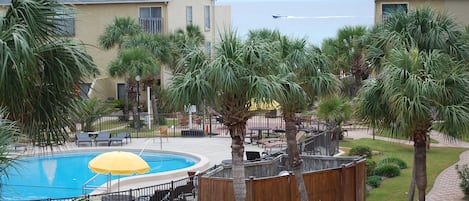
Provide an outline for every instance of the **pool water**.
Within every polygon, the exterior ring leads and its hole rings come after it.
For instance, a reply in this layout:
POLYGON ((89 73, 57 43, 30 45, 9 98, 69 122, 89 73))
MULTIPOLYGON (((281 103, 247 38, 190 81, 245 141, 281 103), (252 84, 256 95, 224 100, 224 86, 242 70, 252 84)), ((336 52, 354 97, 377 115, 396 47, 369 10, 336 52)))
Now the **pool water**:
MULTIPOLYGON (((28 200, 52 198, 62 198, 82 195, 82 190, 83 184, 97 174, 92 172, 88 169, 88 162, 98 155, 103 152, 80 152, 82 153, 56 154, 52 156, 36 157, 29 157, 21 158, 14 167, 7 170, 9 177, 2 177, 1 200, 28 200)), ((171 154, 146 152, 140 155, 149 165, 151 169, 149 173, 145 174, 157 173, 185 168, 194 165, 197 161, 193 158, 171 154)), ((99 186, 107 182, 107 175, 99 175, 87 186, 99 186)), ((111 179, 118 179, 116 175, 111 179)), ((120 176, 121 179, 127 176, 120 176)))

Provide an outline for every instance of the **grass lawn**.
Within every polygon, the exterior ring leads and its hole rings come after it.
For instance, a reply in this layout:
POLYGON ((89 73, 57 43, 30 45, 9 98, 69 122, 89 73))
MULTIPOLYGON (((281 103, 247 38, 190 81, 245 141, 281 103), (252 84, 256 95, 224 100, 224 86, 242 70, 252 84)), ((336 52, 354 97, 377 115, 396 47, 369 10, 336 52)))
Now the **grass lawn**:
MULTIPOLYGON (((359 139, 355 140, 347 138, 340 142, 340 146, 350 148, 357 145, 368 146, 378 154, 373 155, 371 160, 378 161, 386 157, 396 157, 404 160, 407 164, 409 168, 401 170, 401 175, 393 178, 386 179, 381 183, 380 187, 372 190, 369 193, 366 200, 369 201, 396 200, 396 201, 407 200, 407 193, 409 189, 411 173, 412 173, 413 161, 413 146, 410 146, 386 141, 367 139, 359 139)), ((430 191, 439 173, 459 160, 459 154, 468 149, 458 148, 449 148, 431 147, 427 155, 427 176, 428 182, 427 189, 427 193, 430 191)))

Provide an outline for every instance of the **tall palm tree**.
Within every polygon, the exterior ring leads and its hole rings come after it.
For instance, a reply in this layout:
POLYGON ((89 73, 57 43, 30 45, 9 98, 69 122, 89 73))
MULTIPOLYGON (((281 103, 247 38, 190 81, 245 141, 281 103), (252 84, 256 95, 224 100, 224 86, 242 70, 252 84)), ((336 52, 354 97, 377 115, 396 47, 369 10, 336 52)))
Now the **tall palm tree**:
POLYGON ((138 92, 136 88, 137 82, 136 77, 140 76, 144 79, 154 78, 158 74, 160 69, 157 61, 150 52, 145 49, 141 47, 135 46, 137 47, 126 48, 121 50, 117 58, 111 62, 108 69, 111 76, 124 77, 128 77, 127 81, 129 84, 129 89, 130 98, 132 102, 132 107, 134 126, 136 128, 140 128, 140 121, 138 115, 138 105, 137 100, 138 92))
MULTIPOLYGON (((384 71, 389 72, 386 68, 391 65, 389 63, 404 59, 415 62, 414 66, 408 63, 400 67, 407 68, 410 66, 417 68, 419 63, 422 66, 431 66, 427 63, 434 62, 436 57, 448 60, 454 59, 467 62, 469 54, 468 43, 462 31, 455 20, 441 13, 437 13, 429 8, 423 8, 415 10, 411 10, 407 13, 397 12, 381 24, 376 25, 370 32, 369 38, 370 44, 367 51, 367 60, 372 66, 376 72, 384 71), (413 53, 412 59, 403 56, 398 57, 396 52, 403 52, 413 53)), ((412 179, 415 180, 419 191, 419 199, 424 201, 426 184, 425 150, 421 150, 421 140, 426 138, 421 135, 426 127, 428 122, 417 122, 414 124, 422 127, 409 129, 405 134, 412 134, 415 143, 414 164, 415 169, 412 179)), ((384 120, 389 121, 383 114, 394 109, 386 99, 381 99, 377 93, 386 93, 382 81, 374 79, 367 84, 369 89, 365 89, 362 96, 376 96, 372 104, 368 103, 367 107, 374 107, 375 110, 368 111, 365 117, 370 124, 382 125, 384 120)), ((423 71, 421 75, 442 76, 446 74, 438 75, 442 69, 437 69, 438 71, 429 72, 423 71)), ((418 115, 419 111, 408 109, 409 115, 418 115)), ((397 127, 403 127, 408 126, 403 122, 399 122, 393 125, 397 127)), ((435 62, 442 68, 446 68, 449 63, 435 62)), ((448 135, 454 135, 458 132, 449 131, 448 135)), ((454 96, 449 96, 446 101, 451 101, 454 96)), ((459 65, 447 68, 450 69, 457 69, 459 65)), ((440 94, 434 94, 435 98, 440 98, 440 94)), ((416 89, 412 89, 416 93, 422 93, 416 89)), ((416 100, 422 101, 426 99, 420 98, 416 100)), ((465 124, 461 124, 455 127, 461 127, 465 124)), ((464 94, 453 94, 455 95, 464 96, 464 94)), ((409 200, 414 199, 409 196, 409 200)))
POLYGON ((207 56, 201 48, 195 49, 185 57, 184 61, 187 70, 183 73, 176 74, 173 78, 172 83, 168 91, 170 98, 174 100, 173 104, 180 107, 190 104, 203 104, 203 102, 220 108, 219 113, 224 117, 224 123, 228 128, 231 137, 233 182, 234 194, 236 201, 244 201, 246 198, 246 192, 244 168, 243 162, 244 150, 244 140, 246 132, 246 126, 247 120, 253 115, 249 110, 252 98, 259 103, 267 98, 272 97, 274 93, 280 85, 273 76, 269 76, 265 73, 271 72, 274 65, 269 65, 271 61, 269 52, 271 52, 269 45, 264 43, 248 42, 244 42, 234 33, 228 33, 222 36, 221 41, 216 48, 216 55, 210 63, 207 56))
POLYGON ((297 146, 296 135, 298 131, 296 125, 296 113, 305 111, 318 96, 326 94, 335 93, 338 88, 338 81, 333 74, 328 73, 324 65, 326 60, 314 47, 307 48, 305 39, 292 39, 282 35, 276 30, 261 29, 249 32, 249 41, 258 41, 258 43, 266 43, 274 45, 274 52, 271 53, 273 62, 276 67, 271 73, 275 75, 277 82, 280 86, 274 98, 281 106, 281 112, 285 122, 285 127, 287 140, 289 163, 295 175, 298 184, 298 188, 301 196, 301 200, 308 200, 308 196, 302 175, 303 174, 302 161, 297 146))
MULTIPOLYGON (((160 34, 145 33, 141 33, 128 38, 123 44, 123 47, 127 48, 138 47, 142 48, 146 50, 152 54, 156 61, 163 64, 168 64, 171 59, 171 43, 168 36, 160 34)), ((157 93, 162 90, 158 88, 156 80, 159 78, 160 74, 153 74, 145 77, 142 81, 144 85, 150 87, 151 93, 151 98, 153 114, 153 117, 155 125, 159 125, 158 103, 157 93)), ((158 64, 154 66, 160 68, 159 70, 152 73, 158 73, 162 70, 158 64)))
MULTIPOLYGON (((123 44, 129 37, 134 36, 142 32, 140 25, 133 19, 129 17, 116 17, 111 24, 108 24, 105 29, 104 33, 99 36, 98 41, 103 48, 107 50, 111 49, 117 46, 117 49, 120 50, 123 44)), ((129 103, 128 97, 130 88, 128 80, 131 78, 125 77, 124 107, 123 110, 125 120, 128 120, 128 101, 129 103)))
POLYGON ((466 90, 469 86, 469 77, 467 73, 467 66, 452 57, 437 50, 426 52, 420 51, 414 47, 409 50, 402 48, 391 50, 390 54, 385 60, 382 72, 374 79, 367 80, 359 93, 357 100, 357 114, 367 122, 379 124, 380 128, 390 128, 397 132, 410 136, 414 143, 414 177, 419 193, 419 200, 424 201, 427 182, 426 175, 426 135, 432 128, 433 115, 443 124, 439 131, 447 133, 449 136, 460 137, 469 127, 469 105, 467 101, 469 94, 466 90))
POLYGON ((7 107, 10 114, 9 118, 15 121, 25 134, 35 143, 47 144, 62 143, 69 138, 64 125, 73 125, 68 116, 68 112, 78 98, 75 92, 76 85, 85 77, 99 73, 90 55, 85 52, 83 45, 71 40, 57 36, 62 25, 59 10, 68 9, 54 0, 23 1, 13 0, 4 17, 0 19, 0 62, 2 63, 0 73, 0 105, 7 107))

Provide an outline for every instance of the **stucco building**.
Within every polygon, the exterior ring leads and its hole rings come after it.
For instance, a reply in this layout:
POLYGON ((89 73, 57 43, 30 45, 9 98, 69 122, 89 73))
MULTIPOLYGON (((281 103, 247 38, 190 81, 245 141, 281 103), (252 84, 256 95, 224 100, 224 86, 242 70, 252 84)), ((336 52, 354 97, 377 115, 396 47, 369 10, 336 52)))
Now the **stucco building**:
POLYGON ((456 19, 460 23, 464 25, 469 25, 469 12, 467 12, 469 9, 469 1, 465 0, 375 0, 375 23, 381 21, 387 17, 393 10, 400 9, 408 10, 417 8, 422 7, 430 7, 442 12, 445 12, 456 19))
MULTIPOLYGON (((205 48, 210 51, 218 39, 219 35, 219 31, 229 30, 231 25, 231 10, 229 6, 221 6, 215 5, 215 0, 59 0, 59 2, 64 4, 73 8, 74 12, 69 14, 64 27, 67 33, 65 37, 70 37, 78 39, 87 45, 87 51, 93 58, 100 70, 101 74, 97 75, 86 82, 81 84, 82 92, 88 92, 87 95, 91 97, 120 99, 124 97, 124 80, 110 77, 107 72, 108 64, 117 56, 117 49, 104 50, 98 46, 98 38, 104 31, 106 26, 113 22, 114 18, 119 17, 125 17, 129 16, 137 21, 145 31, 155 33, 161 33, 165 34, 170 33, 180 28, 184 29, 188 24, 198 25, 205 37, 205 48)), ((170 77, 170 73, 163 65, 160 77, 163 88, 170 77)), ((6 10, 12 1, 9 0, 0 0, 0 14, 6 10)))

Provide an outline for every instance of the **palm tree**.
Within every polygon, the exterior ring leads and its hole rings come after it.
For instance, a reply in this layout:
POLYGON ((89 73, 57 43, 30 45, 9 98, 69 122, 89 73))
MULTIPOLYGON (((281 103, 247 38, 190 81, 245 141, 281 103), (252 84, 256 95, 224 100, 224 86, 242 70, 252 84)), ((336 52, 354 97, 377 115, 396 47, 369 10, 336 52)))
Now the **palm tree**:
POLYGON ((352 108, 351 104, 343 97, 336 95, 325 97, 319 101, 317 109, 316 114, 319 119, 325 120, 329 128, 328 129, 332 129, 333 135, 335 137, 340 137, 342 130, 342 124, 351 118, 352 108))
POLYGON ((0 105, 7 107, 10 114, 9 118, 15 121, 25 134, 35 143, 48 144, 61 143, 68 139, 68 134, 64 127, 73 125, 68 116, 68 112, 78 98, 75 92, 76 85, 84 78, 99 72, 89 55, 85 51, 83 45, 71 40, 57 36, 62 25, 60 14, 56 11, 68 9, 52 0, 27 1, 13 0, 4 17, 0 19, 0 49, 1 66, 0 77, 0 90, 2 94, 0 98, 0 105))
POLYGON ((437 120, 441 120, 443 125, 439 130, 451 136, 460 137, 469 127, 469 109, 467 87, 469 87, 469 77, 467 73, 467 66, 448 55, 436 50, 428 52, 423 52, 414 47, 409 50, 402 48, 392 50, 388 58, 384 60, 385 64, 381 73, 374 79, 367 80, 359 93, 357 100, 357 114, 368 123, 378 123, 381 128, 391 128, 395 132, 403 133, 411 137, 414 142, 414 177, 419 193, 419 200, 424 201, 427 182, 426 175, 426 135, 432 128, 433 116, 437 116, 437 120))
POLYGON ((271 72, 276 78, 279 90, 274 98, 281 106, 281 112, 285 122, 285 128, 287 140, 289 163, 295 175, 298 184, 298 188, 301 196, 301 200, 308 200, 308 196, 302 175, 303 174, 302 161, 297 146, 296 135, 297 131, 296 122, 296 114, 306 110, 309 105, 320 95, 335 93, 338 89, 338 81, 333 74, 328 73, 325 67, 325 58, 318 52, 318 48, 313 47, 307 48, 305 39, 292 39, 281 35, 279 31, 273 30, 263 29, 249 32, 249 41, 258 41, 258 43, 273 44, 275 48, 274 52, 270 53, 271 57, 277 68, 271 72))
POLYGON ((188 54, 195 48, 201 48, 204 44, 205 39, 199 27, 195 25, 189 25, 184 29, 178 29, 173 33, 169 35, 169 39, 170 43, 168 47, 169 51, 169 57, 165 60, 163 62, 168 65, 171 70, 173 74, 184 72, 186 67, 184 62, 179 62, 181 57, 183 57, 188 54))
MULTIPOLYGON (((99 36, 98 41, 103 48, 107 50, 111 49, 117 46, 118 50, 121 50, 122 44, 132 36, 134 36, 142 32, 140 25, 133 19, 129 17, 116 17, 111 24, 107 25, 103 34, 99 36)), ((129 120, 128 119, 128 102, 129 86, 128 79, 130 78, 126 77, 124 97, 124 107, 123 112, 125 121, 129 120)))
POLYGON ((131 48, 122 49, 119 53, 118 57, 110 63, 108 70, 111 76, 123 77, 127 77, 127 82, 129 86, 129 91, 130 97, 132 101, 132 107, 134 126, 136 129, 140 128, 140 121, 138 115, 138 107, 137 98, 138 92, 136 88, 137 82, 136 77, 141 76, 144 80, 152 78, 159 74, 159 65, 151 53, 144 49, 140 47, 136 46, 131 48))
POLYGON ((332 64, 334 69, 340 69, 340 72, 344 74, 345 76, 349 75, 353 76, 354 83, 351 88, 347 92, 349 96, 354 96, 361 85, 361 82, 367 78, 368 78, 370 72, 367 65, 365 64, 364 53, 365 50, 364 37, 366 34, 366 27, 362 26, 347 26, 338 30, 337 38, 333 39, 326 39, 322 46, 323 51, 328 57, 332 64))
MULTIPOLYGON (((128 38, 123 44, 123 47, 128 48, 135 47, 139 47, 146 50, 152 54, 156 61, 166 64, 170 62, 171 54, 171 43, 168 36, 160 34, 145 33, 141 33, 128 38)), ((144 87, 147 86, 151 88, 151 98, 153 114, 153 117, 155 125, 159 124, 158 104, 157 94, 161 96, 162 94, 157 93, 162 90, 158 88, 156 80, 159 76, 159 72, 161 71, 159 64, 154 66, 160 68, 153 72, 154 74, 146 76, 142 81, 144 85, 144 87)))
POLYGON ((111 114, 114 110, 115 109, 109 106, 111 105, 106 104, 102 101, 96 98, 92 98, 90 99, 78 101, 76 106, 73 108, 71 113, 74 120, 80 122, 82 128, 81 130, 86 132, 91 131, 95 131, 94 128, 93 123, 98 120, 101 116, 111 114))
MULTIPOLYGON (((21 136, 20 129, 16 126, 15 122, 10 121, 8 118, 8 114, 5 108, 1 106, 0 111, 0 148, 0 177, 8 176, 7 168, 15 164, 16 157, 14 157, 10 154, 11 146, 14 142, 15 139, 21 136)), ((0 191, 2 184, 0 181, 0 191)), ((0 194, 0 198, 2 198, 1 193, 0 194)))
POLYGON ((257 102, 264 100, 269 101, 275 91, 279 91, 280 84, 275 81, 274 76, 269 76, 265 73, 271 72, 274 65, 269 65, 271 48, 268 44, 252 42, 244 42, 234 33, 228 33, 222 36, 221 41, 216 48, 216 55, 210 63, 207 56, 201 48, 194 49, 184 58, 186 69, 184 73, 176 74, 173 78, 172 83, 167 92, 173 101, 174 106, 180 108, 184 105, 193 104, 201 104, 206 103, 220 108, 218 112, 224 117, 224 124, 228 127, 232 141, 231 145, 232 151, 232 163, 234 196, 237 201, 244 201, 246 198, 246 192, 244 168, 243 162, 244 150, 244 140, 246 132, 246 126, 247 120, 253 115, 249 110, 252 98, 257 102))
MULTIPOLYGON (((401 67, 408 71, 401 70, 403 78, 410 74, 421 80, 407 80, 408 86, 418 84, 423 86, 433 84, 427 76, 435 76, 434 80, 450 79, 442 76, 457 76, 448 73, 444 70, 456 70, 461 68, 457 61, 467 61, 469 54, 467 40, 455 21, 447 16, 436 12, 428 8, 412 10, 407 13, 394 13, 385 21, 372 29, 369 36, 370 44, 367 51, 367 57, 368 63, 372 64, 376 72, 384 71, 390 73, 387 67, 392 66, 397 62, 402 61, 401 67), (414 54, 407 57, 398 54, 403 52, 414 54), (447 59, 447 64, 435 60, 438 59, 447 59), (415 62, 415 64, 404 63, 403 59, 415 62), (422 69, 422 74, 416 74, 415 69, 422 69), (428 66, 434 66, 440 65, 434 69, 428 69, 428 66), (456 63, 456 66, 446 67, 451 63, 456 63), (407 73, 407 71, 415 73, 413 74, 407 73), (425 81, 429 83, 420 83, 425 81)), ((374 125, 392 124, 394 128, 407 128, 404 133, 412 136, 415 144, 414 161, 414 174, 411 179, 416 181, 419 193, 419 200, 425 200, 426 176, 426 153, 421 146, 431 123, 431 116, 419 116, 429 108, 405 108, 408 116, 398 117, 393 114, 386 114, 386 112, 393 112, 396 108, 392 105, 397 104, 381 97, 385 96, 389 98, 389 94, 378 95, 380 93, 389 93, 397 95, 392 100, 397 102, 396 98, 405 98, 398 101, 403 101, 406 97, 408 104, 419 104, 434 107, 440 112, 449 112, 441 111, 442 107, 448 107, 449 103, 457 105, 462 103, 452 102, 455 97, 462 98, 466 94, 452 94, 445 99, 443 98, 445 91, 434 91, 448 89, 449 85, 445 86, 439 85, 431 86, 440 88, 425 89, 425 93, 436 93, 424 98, 408 98, 409 93, 421 94, 420 87, 413 89, 401 89, 404 93, 399 95, 396 91, 391 91, 384 86, 384 80, 380 78, 371 80, 361 96, 363 100, 361 108, 370 109, 365 115, 361 115, 369 124, 374 125), (419 103, 425 101, 432 100, 431 98, 439 100, 433 103, 445 102, 445 104, 433 106, 429 103, 419 103), (403 118, 409 118, 413 117, 412 121, 402 122, 403 118), (411 127, 407 124, 412 122, 418 127, 411 127), (426 117, 430 120, 420 120, 426 117), (392 118, 400 118, 395 120, 392 118)), ((447 135, 459 135, 452 128, 446 127, 447 135)), ((447 113, 443 114, 433 112, 442 120, 447 118, 447 113)), ((452 120, 456 120, 465 116, 454 116, 452 120)), ((466 125, 460 124, 454 128, 460 128, 466 125)), ((457 84, 464 85, 465 83, 451 83, 452 85, 457 84)), ((415 190, 411 187, 410 193, 415 190)), ((409 200, 414 199, 409 195, 409 200)), ((459 112, 465 112, 463 108, 459 112)))

